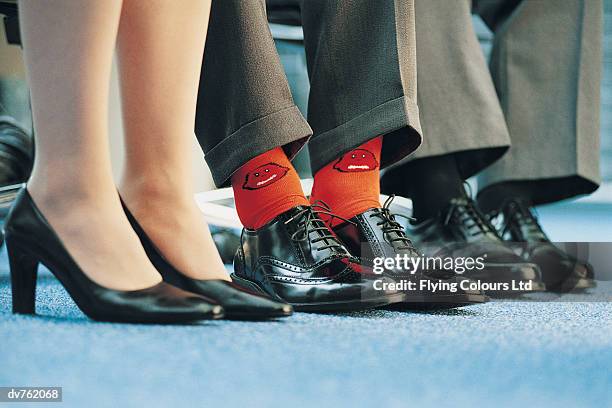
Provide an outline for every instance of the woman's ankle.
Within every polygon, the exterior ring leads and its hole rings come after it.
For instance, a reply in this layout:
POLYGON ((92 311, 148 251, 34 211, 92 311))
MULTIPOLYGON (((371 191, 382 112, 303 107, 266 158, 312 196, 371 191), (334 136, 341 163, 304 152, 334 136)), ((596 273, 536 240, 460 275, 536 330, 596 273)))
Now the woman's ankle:
POLYGON ((113 185, 104 187, 100 185, 82 185, 68 184, 61 186, 56 186, 45 183, 40 183, 35 180, 32 180, 27 183, 27 190, 38 207, 48 212, 59 213, 72 211, 71 209, 84 207, 95 208, 102 208, 106 205, 111 206, 116 199, 117 192, 113 185))
POLYGON ((166 206, 177 207, 184 207, 193 205, 194 201, 194 193, 192 189, 183 186, 184 183, 160 183, 145 181, 146 182, 127 180, 123 179, 119 188, 120 196, 126 204, 140 208, 156 207, 158 208, 166 206))

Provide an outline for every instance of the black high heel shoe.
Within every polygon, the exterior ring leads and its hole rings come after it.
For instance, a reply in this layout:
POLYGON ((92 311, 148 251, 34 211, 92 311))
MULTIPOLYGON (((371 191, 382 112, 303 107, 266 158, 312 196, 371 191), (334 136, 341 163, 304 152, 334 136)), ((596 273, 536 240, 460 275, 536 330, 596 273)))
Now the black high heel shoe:
POLYGON ((172 266, 164 257, 131 213, 122 200, 123 207, 128 219, 139 238, 150 260, 162 276, 165 281, 179 288, 201 295, 214 301, 223 306, 226 319, 234 319, 257 320, 290 316, 293 311, 291 305, 279 302, 268 297, 252 292, 248 292, 231 282, 223 280, 201 280, 189 278, 172 266))
POLYGON ((28 314, 35 314, 35 295, 37 271, 39 263, 46 265, 66 289, 79 308, 89 317, 98 321, 144 323, 180 323, 219 318, 223 317, 223 307, 208 302, 202 297, 161 282, 149 288, 131 291, 122 291, 105 288, 90 280, 75 262, 33 201, 25 186, 18 195, 4 225, 11 277, 13 305, 13 313, 28 314))

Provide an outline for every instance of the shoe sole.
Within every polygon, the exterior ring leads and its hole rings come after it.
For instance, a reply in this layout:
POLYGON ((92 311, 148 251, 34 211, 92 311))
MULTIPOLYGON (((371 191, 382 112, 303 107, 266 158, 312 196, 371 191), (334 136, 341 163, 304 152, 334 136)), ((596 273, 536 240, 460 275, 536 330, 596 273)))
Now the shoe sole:
POLYGON ((490 298, 483 294, 462 294, 460 295, 451 295, 445 296, 435 295, 427 296, 427 300, 410 301, 409 298, 403 302, 386 306, 385 309, 394 310, 444 310, 481 304, 489 302, 490 298))
POLYGON ((238 314, 225 312, 224 320, 249 321, 263 321, 272 319, 276 319, 290 317, 294 312, 287 313, 283 312, 275 313, 269 313, 265 315, 238 314))
POLYGON ((227 317, 222 313, 218 314, 203 317, 198 315, 190 316, 157 316, 149 318, 126 316, 119 316, 108 318, 107 317, 101 318, 94 315, 85 315, 92 320, 97 322, 106 323, 142 324, 145 325, 157 325, 161 324, 166 325, 184 325, 197 324, 200 322, 225 319, 227 317))
POLYGON ((361 299, 357 301, 348 301, 326 302, 301 304, 291 303, 295 310, 299 312, 327 313, 340 312, 350 312, 363 311, 386 306, 393 304, 402 303, 405 299, 405 295, 401 293, 391 295, 387 295, 383 297, 370 299, 361 299))
MULTIPOLYGON (((349 312, 362 311, 381 307, 396 303, 400 303, 406 300, 406 296, 402 293, 397 293, 392 295, 388 295, 378 298, 364 299, 347 301, 325 302, 299 303, 294 303, 281 298, 277 295, 274 295, 277 299, 288 303, 292 305, 295 312, 327 313, 340 312, 349 312)), ((258 283, 238 276, 232 272, 231 277, 234 283, 245 288, 264 294, 269 295, 258 283)))

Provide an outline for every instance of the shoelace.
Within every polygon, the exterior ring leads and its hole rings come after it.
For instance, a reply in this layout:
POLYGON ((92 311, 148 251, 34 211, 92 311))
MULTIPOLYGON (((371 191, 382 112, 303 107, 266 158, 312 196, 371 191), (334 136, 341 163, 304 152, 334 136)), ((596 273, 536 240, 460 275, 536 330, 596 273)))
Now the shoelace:
POLYGON ((310 207, 306 207, 285 221, 286 225, 296 220, 297 226, 296 231, 291 235, 291 239, 295 241, 304 241, 308 240, 310 250, 313 246, 311 245, 325 240, 325 244, 317 248, 317 251, 328 249, 344 249, 343 245, 319 216, 325 215, 333 219, 339 219, 354 224, 353 222, 345 218, 332 213, 330 208, 326 203, 321 200, 316 200, 310 207), (317 232, 316 237, 311 237, 311 232, 317 232))
POLYGON ((518 234, 524 225, 527 229, 527 233, 530 237, 544 241, 548 241, 548 237, 543 230, 537 218, 536 210, 530 208, 524 201, 517 199, 510 199, 503 204, 500 212, 495 212, 492 216, 497 216, 501 212, 505 217, 509 217, 506 221, 500 235, 504 236, 508 233, 518 230, 518 234))
POLYGON ((471 236, 474 237, 491 233, 497 235, 495 228, 490 223, 479 209, 471 198, 467 197, 452 199, 451 204, 444 222, 446 226, 452 221, 462 224, 471 236))
POLYGON ((381 227, 383 233, 391 246, 395 242, 399 242, 402 244, 396 248, 399 249, 414 250, 416 251, 411 240, 407 236, 403 227, 396 221, 395 216, 398 216, 406 219, 409 221, 415 221, 414 218, 401 214, 394 214, 390 212, 390 207, 396 195, 390 195, 385 201, 382 207, 376 212, 370 215, 369 218, 377 217, 381 220, 376 225, 381 227), (391 237, 391 233, 395 233, 396 237, 391 237))

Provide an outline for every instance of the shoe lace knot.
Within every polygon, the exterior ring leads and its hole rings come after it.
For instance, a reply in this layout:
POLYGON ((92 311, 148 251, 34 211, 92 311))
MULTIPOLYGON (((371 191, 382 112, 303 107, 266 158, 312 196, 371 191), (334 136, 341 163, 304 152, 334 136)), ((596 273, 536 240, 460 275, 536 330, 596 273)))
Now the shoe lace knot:
POLYGON ((344 251, 344 246, 337 237, 320 217, 322 214, 332 219, 339 219, 354 224, 353 222, 343 217, 334 214, 326 203, 321 200, 316 200, 312 205, 301 209, 284 222, 287 224, 295 222, 296 229, 291 236, 292 240, 300 242, 307 241, 311 250, 313 245, 323 241, 323 244, 317 246, 316 250, 321 251, 327 249, 338 249, 344 251))
POLYGON ((548 237, 543 230, 538 220, 537 211, 523 200, 514 198, 508 200, 501 206, 501 210, 493 214, 493 216, 499 215, 500 213, 504 215, 504 225, 500 235, 505 236, 506 234, 517 235, 526 235, 533 239, 544 241, 548 241, 548 237))
POLYGON ((403 227, 396 219, 395 217, 402 217, 409 221, 415 221, 415 219, 411 217, 398 213, 392 213, 390 207, 396 195, 390 195, 385 201, 381 208, 369 215, 369 218, 378 218, 379 220, 376 225, 380 227, 387 242, 398 249, 407 250, 414 250, 416 251, 412 242, 407 236, 403 227))
POLYGON ((476 237, 483 235, 492 234, 498 235, 492 224, 488 221, 472 199, 468 197, 453 198, 444 221, 444 225, 449 225, 450 223, 454 223, 462 225, 469 236, 476 237))

